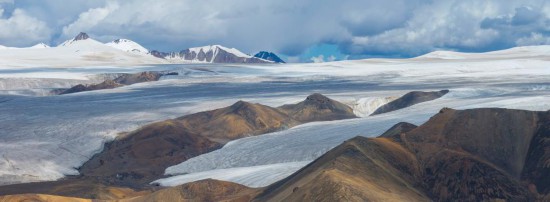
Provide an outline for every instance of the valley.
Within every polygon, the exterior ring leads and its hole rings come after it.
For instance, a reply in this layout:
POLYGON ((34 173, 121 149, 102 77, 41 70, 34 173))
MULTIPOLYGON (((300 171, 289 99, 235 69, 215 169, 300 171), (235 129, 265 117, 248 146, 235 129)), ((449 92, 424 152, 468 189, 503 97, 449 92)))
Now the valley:
MULTIPOLYGON (((372 140, 366 138, 377 137, 399 122, 407 122, 420 127, 446 107, 458 110, 482 108, 502 108, 541 111, 550 110, 547 55, 550 49, 546 46, 516 48, 494 53, 483 53, 468 55, 461 59, 422 57, 407 59, 374 59, 313 64, 170 64, 130 66, 91 66, 66 68, 63 74, 57 74, 59 66, 20 70, 3 66, 0 77, 5 80, 0 97, 0 126, 2 133, 0 168, 0 194, 22 194, 23 186, 34 186, 33 190, 45 194, 84 198, 91 198, 90 186, 105 187, 95 190, 92 196, 104 199, 123 199, 155 197, 175 197, 173 190, 185 187, 208 187, 220 191, 220 196, 247 201, 293 197, 286 188, 295 186, 276 184, 282 179, 290 180, 317 159, 322 158, 345 142, 365 142, 388 149, 402 148, 395 158, 412 155, 396 140, 391 139, 396 133, 372 140), (111 160, 126 148, 137 147, 140 155, 149 156, 169 148, 170 140, 162 144, 164 131, 179 128, 200 139, 186 139, 193 143, 204 142, 198 153, 184 151, 181 156, 159 164, 151 178, 117 184, 117 174, 127 180, 133 177, 125 174, 123 163, 111 160), (67 88, 80 84, 96 84, 125 75, 137 75, 150 71, 178 73, 113 88, 59 95, 47 93, 54 89, 67 88), (270 115, 251 125, 234 126, 233 123, 244 123, 233 117, 221 119, 237 122, 212 122, 213 126, 189 127, 209 123, 212 114, 222 114, 242 107, 249 108, 259 107, 272 110, 259 113, 270 115), (141 130, 146 132, 138 142, 117 142, 120 138, 129 137, 141 130), (108 178, 99 177, 93 169, 102 163, 115 166, 97 173, 107 173, 108 178), (256 133, 248 131, 247 127, 263 127, 272 125, 279 126, 256 133), (394 107, 384 113, 369 116, 386 103, 394 107), (74 192, 63 192, 42 188, 47 187, 74 187, 74 192), (157 145, 148 143, 146 139, 151 136, 155 137, 157 145), (310 102, 325 103, 313 108, 307 107, 310 102), (111 190, 125 190, 126 195, 117 195, 111 190), (224 123, 232 127, 223 129, 215 127, 224 123), (436 93, 428 99, 423 98, 426 92, 436 93), (235 133, 223 134, 233 128, 240 129, 235 133), (99 178, 82 178, 82 174, 99 178), (335 110, 343 113, 331 116, 335 110), (328 100, 324 96, 339 103, 335 104, 328 100), (163 149, 154 149, 150 146, 159 146, 163 149)), ((432 192, 416 187, 407 191, 420 201, 433 197, 432 192)), ((144 159, 136 164, 147 172, 147 165, 154 162, 144 159)), ((344 172, 327 173, 328 178, 345 176, 344 172)), ((197 191, 193 197, 210 197, 207 192, 197 191)), ((357 192, 342 192, 342 197, 347 197, 357 192)), ((302 194, 318 188, 307 186, 302 194)), ((180 132, 176 132, 173 141, 178 141, 180 132)), ((419 178, 403 177, 419 183, 419 178)), ((340 185, 330 184, 320 190, 340 185)), ((399 185, 396 189, 401 194, 403 187, 399 185)), ((365 183, 360 180, 345 183, 365 183)), ((365 194, 367 198, 376 196, 365 194)))

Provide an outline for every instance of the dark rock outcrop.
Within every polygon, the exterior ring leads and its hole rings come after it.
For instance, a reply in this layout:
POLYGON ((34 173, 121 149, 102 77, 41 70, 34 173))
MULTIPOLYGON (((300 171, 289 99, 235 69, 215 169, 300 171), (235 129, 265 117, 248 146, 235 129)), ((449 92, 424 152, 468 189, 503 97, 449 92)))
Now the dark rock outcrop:
POLYGON ((82 32, 81 32, 72 40, 75 41, 81 40, 85 40, 89 38, 90 38, 86 33, 82 32))
POLYGON ((113 80, 108 79, 103 82, 99 84, 93 84, 89 85, 79 84, 68 89, 57 89, 50 91, 53 94, 68 94, 80 92, 97 90, 106 89, 111 89, 119 87, 126 85, 130 85, 132 84, 153 81, 158 81, 162 76, 167 75, 176 75, 179 73, 173 72, 158 72, 146 71, 148 72, 143 72, 132 74, 123 74, 119 76, 113 80))
POLYGON ((87 85, 79 84, 70 88, 66 90, 61 92, 60 94, 68 94, 80 92, 97 90, 106 89, 111 89, 119 87, 123 85, 116 82, 112 80, 107 80, 103 82, 98 84, 87 85))
POLYGON ((263 51, 261 51, 254 55, 254 57, 270 61, 277 63, 285 63, 285 61, 284 61, 275 54, 271 52, 263 51))
POLYGON ((351 107, 331 99, 318 93, 316 93, 307 97, 306 100, 296 104, 292 104, 284 105, 278 108, 288 114, 294 119, 299 121, 303 123, 307 122, 318 121, 326 121, 343 119, 356 118, 351 107))
POLYGON ((155 50, 153 50, 148 53, 158 58, 163 58, 163 59, 169 55, 171 54, 169 53, 163 52, 155 50))
MULTIPOLYGON (((314 201, 318 200, 341 201, 357 200, 362 201, 394 200, 403 201, 546 201, 550 198, 549 185, 550 169, 547 165, 550 160, 550 146, 548 139, 550 135, 550 111, 541 112, 501 109, 482 109, 460 110, 444 109, 426 123, 407 132, 387 132, 383 137, 373 138, 356 137, 331 150, 304 168, 289 177, 266 188, 264 192, 258 196, 257 201, 314 201)), ((398 128, 409 124, 399 124, 398 128)))
POLYGON ((116 82, 123 85, 131 85, 137 83, 147 82, 152 81, 157 81, 159 80, 161 76, 166 75, 166 73, 156 72, 146 71, 148 72, 144 72, 132 74, 125 74, 120 76, 113 80, 116 82))
POLYGON ((449 90, 443 90, 439 91, 427 92, 417 91, 413 91, 406 94, 399 98, 380 107, 374 111, 370 116, 389 112, 397 110, 411 106, 416 104, 433 100, 441 97, 449 92, 449 90))

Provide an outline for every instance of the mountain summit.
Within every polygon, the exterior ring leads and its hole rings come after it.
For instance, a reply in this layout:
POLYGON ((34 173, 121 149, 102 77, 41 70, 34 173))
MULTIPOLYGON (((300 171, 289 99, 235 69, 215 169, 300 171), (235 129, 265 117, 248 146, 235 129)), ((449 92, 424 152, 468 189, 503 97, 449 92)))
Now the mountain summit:
POLYGON ((97 44, 101 42, 96 41, 91 38, 85 33, 84 32, 80 32, 79 34, 72 39, 70 39, 66 41, 59 45, 60 46, 68 46, 75 43, 76 42, 81 42, 85 41, 90 43, 94 43, 97 44))
POLYGON ((277 63, 285 63, 285 61, 284 61, 275 54, 273 52, 261 51, 254 55, 254 57, 270 61, 277 63))
POLYGON ((113 41, 105 44, 105 45, 124 51, 128 52, 144 54, 148 54, 149 52, 149 50, 148 50, 136 42, 133 41, 128 39, 117 39, 113 41))
POLYGON ((82 32, 81 32, 72 40, 75 41, 81 40, 85 40, 89 38, 90 38, 86 33, 82 32))

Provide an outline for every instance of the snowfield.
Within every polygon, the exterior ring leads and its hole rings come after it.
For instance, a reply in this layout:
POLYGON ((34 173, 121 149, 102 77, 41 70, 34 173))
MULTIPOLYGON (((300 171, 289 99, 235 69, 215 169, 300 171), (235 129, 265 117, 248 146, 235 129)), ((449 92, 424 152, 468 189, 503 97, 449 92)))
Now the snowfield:
MULTIPOLYGON (((405 121, 420 125, 445 106, 460 109, 487 107, 498 107, 533 110, 550 110, 550 46, 533 46, 486 53, 471 54, 447 52, 409 59, 376 59, 309 64, 253 65, 229 65, 209 64, 148 66, 138 62, 139 66, 111 66, 81 67, 78 60, 70 61, 72 66, 60 70, 58 66, 45 67, 32 63, 21 63, 22 68, 0 64, 0 178, 0 184, 6 184, 59 179, 66 175, 78 174, 77 168, 94 154, 101 151, 103 143, 113 139, 118 133, 133 130, 148 123, 227 106, 239 100, 255 102, 273 106, 299 102, 311 93, 318 92, 349 105, 360 118, 347 120, 311 123, 302 125, 283 131, 232 141, 219 150, 204 154, 168 168, 165 173, 175 176, 154 181, 166 187, 206 178, 211 178, 231 181, 254 187, 265 186, 289 175, 335 146, 350 138, 359 135, 370 137, 377 136, 396 123, 405 121), (80 81, 91 82, 109 73, 122 73, 137 72, 146 70, 162 71, 167 70, 179 72, 179 76, 167 76, 156 82, 142 83, 114 89, 85 92, 59 96, 43 96, 47 89, 70 86, 80 81), (439 99, 377 116, 367 116, 378 107, 410 91, 417 90, 430 91, 447 89, 451 92, 439 99)), ((133 54, 113 49, 124 54, 133 54)))

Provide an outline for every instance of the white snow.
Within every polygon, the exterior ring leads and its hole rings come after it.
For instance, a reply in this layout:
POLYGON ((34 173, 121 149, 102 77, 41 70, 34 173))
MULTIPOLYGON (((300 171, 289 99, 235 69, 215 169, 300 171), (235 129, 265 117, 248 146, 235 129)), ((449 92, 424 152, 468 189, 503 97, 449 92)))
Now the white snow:
POLYGON ((33 49, 37 49, 50 48, 50 46, 43 43, 39 43, 30 47, 29 48, 33 49))
POLYGON ((149 50, 148 50, 139 44, 131 40, 127 39, 118 39, 111 42, 105 44, 105 45, 124 51, 139 54, 148 54, 149 52, 149 50))
POLYGON ((190 52, 194 52, 198 54, 201 50, 206 53, 210 51, 212 51, 214 52, 214 56, 216 56, 218 52, 216 52, 220 49, 232 54, 233 54, 238 57, 240 57, 251 58, 252 56, 245 54, 238 50, 234 48, 229 48, 219 45, 209 45, 207 46, 197 47, 189 48, 190 52))
POLYGON ((399 97, 365 97, 367 98, 362 98, 358 99, 353 102, 349 103, 341 100, 339 101, 346 104, 351 107, 352 107, 354 114, 359 117, 366 117, 373 113, 375 110, 384 105, 398 98, 399 97))
POLYGON ((46 67, 50 68, 61 67, 105 66, 132 66, 150 64, 167 64, 167 61, 150 55, 144 55, 123 51, 106 45, 90 38, 83 40, 69 40, 56 47, 44 48, 39 48, 41 45, 25 48, 0 48, 0 70, 4 69, 41 68, 46 67))
MULTIPOLYGON (((179 56, 180 55, 172 54, 167 56, 166 59, 167 59, 174 63, 213 63, 215 57, 216 58, 217 57, 220 51, 221 50, 234 55, 237 57, 244 58, 253 58, 253 56, 243 53, 237 49, 235 48, 229 48, 219 45, 207 45, 207 46, 188 48, 188 50, 196 55, 197 55, 202 51, 203 53, 207 53, 212 50, 213 55, 211 61, 206 58, 202 59, 202 60, 196 57, 192 59, 189 60, 179 56)), ((269 63, 270 61, 265 60, 269 63)))
MULTIPOLYGON (((218 178, 254 186, 264 186, 292 173, 302 165, 314 159, 343 141, 357 135, 377 136, 397 122, 406 121, 420 125, 443 107, 451 107, 461 109, 483 107, 500 107, 535 110, 550 110, 549 55, 544 47, 524 47, 498 53, 477 54, 469 58, 447 60, 428 58, 400 59, 375 59, 314 64, 254 65, 210 65, 204 64, 127 67, 115 66, 89 67, 80 59, 61 59, 73 54, 79 57, 97 52, 115 52, 117 56, 132 57, 138 55, 118 50, 92 41, 81 45, 32 50, 54 52, 37 54, 42 61, 61 60, 54 65, 43 67, 43 63, 26 61, 26 68, 0 65, 0 87, 9 92, 0 92, 0 184, 59 179, 64 176, 77 173, 76 168, 102 149, 103 143, 112 139, 118 132, 129 131, 148 123, 202 111, 228 106, 239 100, 261 103, 272 106, 299 102, 311 93, 318 92, 351 105, 357 115, 366 117, 356 119, 306 124, 284 131, 232 141, 219 150, 196 157, 167 169, 170 174, 187 174, 157 181, 163 185, 173 185, 204 178, 218 178), (14 95, 13 90, 33 90, 50 88, 63 80, 92 80, 90 76, 105 73, 140 71, 145 70, 166 70, 177 71, 181 75, 165 78, 160 81, 143 83, 113 89, 78 93, 68 95, 39 97, 14 95), (371 117, 367 116, 376 106, 414 90, 432 91, 450 88, 450 93, 439 99, 392 112, 371 117), (60 69, 69 62, 73 67, 60 69)), ((0 64, 8 57, 11 65, 17 53, 10 58, 5 51, 0 50, 0 64)))
POLYGON ((309 163, 309 161, 305 161, 301 162, 295 162, 274 164, 257 166, 241 167, 237 167, 225 169, 220 169, 184 175, 180 175, 152 182, 161 184, 164 186, 176 186, 185 183, 209 178, 214 179, 233 182, 245 185, 251 187, 263 187, 268 185, 272 182, 278 181, 285 178, 288 175, 285 173, 291 173, 295 172, 309 163))

